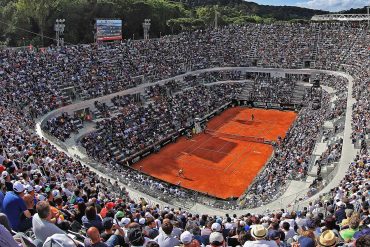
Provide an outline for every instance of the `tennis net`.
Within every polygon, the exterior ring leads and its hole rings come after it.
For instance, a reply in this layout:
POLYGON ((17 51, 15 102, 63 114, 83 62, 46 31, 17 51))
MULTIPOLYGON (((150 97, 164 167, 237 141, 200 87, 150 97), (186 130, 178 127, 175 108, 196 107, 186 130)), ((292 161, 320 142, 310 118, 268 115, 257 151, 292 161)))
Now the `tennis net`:
POLYGON ((226 138, 233 139, 250 142, 265 143, 265 139, 260 137, 250 136, 244 136, 232 134, 220 132, 214 131, 216 130, 206 129, 206 133, 207 133, 213 136, 218 137, 222 137, 226 138))

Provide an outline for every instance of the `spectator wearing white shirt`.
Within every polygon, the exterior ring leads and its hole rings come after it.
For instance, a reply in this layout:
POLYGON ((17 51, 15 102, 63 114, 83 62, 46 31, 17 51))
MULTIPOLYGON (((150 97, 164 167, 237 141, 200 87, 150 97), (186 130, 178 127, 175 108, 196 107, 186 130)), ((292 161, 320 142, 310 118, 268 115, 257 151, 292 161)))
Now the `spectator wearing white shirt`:
POLYGON ((50 206, 48 202, 46 201, 41 201, 37 203, 36 208, 37 214, 34 215, 32 220, 33 232, 34 232, 37 239, 43 242, 45 242, 47 238, 53 235, 54 234, 64 234, 66 233, 55 225, 56 224, 51 223, 51 218, 52 216, 50 206))
POLYGON ((261 225, 256 225, 252 226, 251 234, 252 236, 255 240, 253 241, 246 241, 243 247, 278 247, 277 243, 274 241, 266 240, 267 236, 267 229, 265 228, 261 225))

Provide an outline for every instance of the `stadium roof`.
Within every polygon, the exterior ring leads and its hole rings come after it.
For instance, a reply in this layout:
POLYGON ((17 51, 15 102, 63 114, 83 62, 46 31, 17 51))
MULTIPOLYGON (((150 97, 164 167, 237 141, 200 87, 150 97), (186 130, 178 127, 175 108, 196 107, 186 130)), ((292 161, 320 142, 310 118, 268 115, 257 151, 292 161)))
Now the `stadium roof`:
POLYGON ((370 19, 370 15, 366 14, 327 14, 323 15, 316 15, 311 18, 312 21, 366 21, 370 19))

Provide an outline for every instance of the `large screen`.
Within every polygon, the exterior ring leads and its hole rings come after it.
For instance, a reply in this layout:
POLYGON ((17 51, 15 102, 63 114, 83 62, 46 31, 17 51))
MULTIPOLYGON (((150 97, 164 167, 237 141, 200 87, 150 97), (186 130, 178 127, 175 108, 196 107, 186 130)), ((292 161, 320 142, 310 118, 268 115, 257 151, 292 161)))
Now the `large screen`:
POLYGON ((97 19, 96 22, 96 28, 97 40, 99 41, 120 40, 122 39, 122 20, 107 20, 97 19))

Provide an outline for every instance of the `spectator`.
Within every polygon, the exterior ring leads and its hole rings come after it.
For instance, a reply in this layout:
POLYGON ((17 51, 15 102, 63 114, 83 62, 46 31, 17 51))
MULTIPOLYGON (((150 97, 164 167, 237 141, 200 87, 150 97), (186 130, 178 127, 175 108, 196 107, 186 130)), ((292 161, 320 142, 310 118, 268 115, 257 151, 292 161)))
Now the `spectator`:
POLYGON ((96 227, 90 227, 87 231, 86 233, 89 238, 86 238, 84 242, 85 246, 86 247, 110 247, 105 243, 101 241, 101 239, 99 231, 96 227))
POLYGON ((115 206, 116 205, 112 202, 107 202, 109 203, 106 203, 104 208, 102 208, 102 210, 100 212, 100 216, 103 218, 105 218, 108 211, 114 208, 115 206))
POLYGON ((103 228, 102 220, 98 214, 97 215, 95 206, 88 206, 85 211, 85 215, 81 218, 84 227, 86 228, 95 227, 101 231, 105 230, 103 228))
POLYGON ((326 230, 328 231, 324 231, 320 236, 318 240, 318 245, 321 246, 325 247, 330 246, 334 246, 338 243, 338 239, 335 235, 331 230, 326 230))
POLYGON ((340 224, 343 227, 348 226, 350 222, 351 217, 354 211, 351 209, 346 209, 345 212, 346 216, 345 220, 344 218, 340 224))
POLYGON ((344 220, 346 216, 345 209, 345 204, 341 203, 337 210, 336 209, 335 216, 337 223, 341 223, 344 220))
POLYGON ((307 237, 299 237, 298 242, 299 246, 302 247, 316 247, 315 241, 311 238, 307 237))
POLYGON ((1 177, 0 180, 0 213, 2 212, 2 208, 3 202, 5 195, 6 191, 5 182, 1 177))
POLYGON ((284 242, 281 241, 280 236, 280 232, 275 230, 274 230, 268 233, 268 239, 271 241, 275 241, 278 247, 279 246, 284 246, 284 242))
POLYGON ((154 218, 150 218, 152 217, 146 219, 146 226, 147 224, 145 231, 147 233, 147 237, 151 239, 155 239, 159 234, 159 232, 157 228, 156 229, 156 224, 154 220, 154 218))
MULTIPOLYGON (((128 231, 128 239, 131 246, 140 247, 144 246, 145 240, 144 236, 143 235, 141 230, 137 228, 133 228, 128 231)), ((158 243, 161 247, 163 246, 158 243)))
POLYGON ((335 222, 335 218, 331 216, 328 216, 325 220, 325 224, 321 231, 322 232, 328 230, 332 230, 338 238, 340 236, 339 233, 339 227, 335 222))
MULTIPOLYGON (((27 208, 26 204, 22 198, 24 196, 24 192, 25 190, 24 186, 21 182, 17 181, 16 181, 13 186, 13 191, 11 191, 7 192, 3 201, 3 211, 7 216, 10 222, 11 226, 13 230, 18 231, 20 226, 21 221, 21 217, 22 213, 26 218, 31 218, 31 214, 27 208)), ((29 222, 29 224, 23 227, 23 229, 25 228, 29 229, 32 226, 29 222)))
POLYGON ((284 233, 285 237, 285 241, 286 241, 291 238, 293 238, 296 234, 294 230, 292 229, 291 228, 289 223, 287 222, 283 222, 282 226, 282 230, 284 233))
POLYGON ((103 223, 104 231, 101 235, 101 237, 104 241, 106 244, 115 246, 117 245, 122 246, 126 246, 124 238, 124 231, 118 225, 113 223, 113 218, 109 217, 107 217, 103 219, 103 223))
POLYGON ((113 230, 114 222, 113 224, 113 219, 110 217, 105 217, 102 222, 104 230, 105 231, 101 234, 101 238, 103 238, 105 242, 106 241, 114 234, 113 230))
POLYGON ((147 243, 146 246, 147 247, 160 247, 159 244, 153 241, 151 241, 147 243))
POLYGON ((189 231, 185 231, 181 234, 180 239, 180 240, 184 247, 200 247, 200 245, 199 243, 189 231))
POLYGON ((173 230, 173 226, 171 222, 169 221, 167 221, 163 223, 161 228, 162 230, 159 234, 154 240, 162 247, 168 247, 175 246, 180 244, 179 240, 171 236, 172 230, 173 230))
POLYGON ((10 232, 1 224, 0 225, 0 246, 15 247, 19 247, 18 243, 16 242, 10 232))
POLYGON ((220 224, 216 222, 212 224, 211 227, 212 232, 221 232, 222 228, 221 224, 220 224))
POLYGON ((54 224, 50 222, 52 217, 52 216, 49 203, 46 201, 41 201, 37 203, 36 208, 37 213, 34 216, 32 220, 32 227, 33 231, 35 234, 36 238, 42 242, 46 241, 46 239, 54 234, 65 234, 65 232, 63 231, 54 224))
POLYGON ((210 235, 209 242, 211 243, 206 247, 212 247, 225 246, 225 244, 226 244, 222 234, 219 232, 212 232, 210 235))
POLYGON ((0 214, 0 224, 2 225, 10 232, 12 231, 8 218, 5 214, 1 213, 0 214))
POLYGON ((353 215, 350 220, 349 224, 349 228, 341 231, 340 234, 340 235, 346 243, 347 242, 351 241, 353 236, 359 229, 358 229, 360 222, 360 220, 357 215, 353 215))
POLYGON ((259 225, 254 225, 251 230, 251 234, 254 239, 254 241, 249 241, 245 242, 244 247, 262 246, 265 247, 276 247, 278 246, 275 241, 272 241, 266 240, 267 234, 267 229, 263 227, 265 226, 259 225))
MULTIPOLYGON (((268 234, 270 234, 270 232, 274 231, 278 231, 280 235, 280 240, 285 241, 283 240, 287 240, 285 234, 283 230, 279 228, 279 223, 275 221, 276 222, 271 222, 271 223, 268 230, 268 234)), ((288 222, 283 222, 286 223, 288 222)))
POLYGON ((355 245, 357 247, 365 247, 370 246, 370 236, 369 234, 367 235, 362 236, 356 240, 355 245))
MULTIPOLYGON (((32 224, 32 218, 27 218, 23 213, 21 216, 19 227, 19 231, 24 232, 31 228, 32 224)), ((26 205, 28 211, 30 212, 31 216, 32 216, 35 214, 34 209, 35 204, 34 203, 34 198, 31 194, 28 194, 24 195, 23 199, 26 205)))

